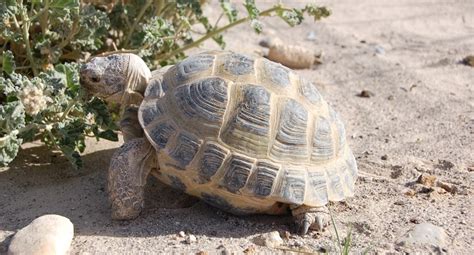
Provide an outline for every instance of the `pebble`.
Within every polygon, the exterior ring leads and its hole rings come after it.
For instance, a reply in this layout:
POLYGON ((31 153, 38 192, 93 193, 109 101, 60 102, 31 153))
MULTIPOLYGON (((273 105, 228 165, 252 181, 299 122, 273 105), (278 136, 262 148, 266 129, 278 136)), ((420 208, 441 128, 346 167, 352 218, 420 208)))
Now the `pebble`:
POLYGON ((318 38, 316 38, 316 33, 314 31, 310 31, 307 35, 306 40, 310 41, 314 41, 318 38))
POLYGON ((369 98, 374 96, 376 95, 372 92, 367 90, 363 90, 358 94, 357 95, 357 96, 365 98, 369 98))
POLYGON ((447 183, 442 181, 438 181, 436 184, 438 188, 439 187, 448 192, 454 194, 458 192, 458 188, 455 185, 447 183))
POLYGON ((403 167, 399 165, 395 165, 391 167, 392 171, 390 176, 394 179, 398 178, 402 175, 403 171, 403 167))
POLYGON ((406 234, 398 243, 398 245, 405 246, 433 245, 433 246, 442 248, 446 246, 447 241, 447 236, 443 228, 434 225, 429 223, 422 223, 417 225, 406 234))
POLYGON ((384 55, 385 53, 385 49, 380 45, 376 45, 374 49, 376 55, 384 55))
POLYGON ((455 166, 454 163, 451 162, 447 160, 438 160, 438 164, 437 167, 444 170, 450 170, 455 166))
POLYGON ((51 214, 49 215, 44 215, 35 219, 28 225, 17 232, 12 239, 8 252, 9 255, 23 254, 36 255, 52 255, 67 254, 73 238, 74 232, 74 227, 72 223, 68 218, 58 215, 51 214))
POLYGON ((387 160, 388 159, 388 155, 384 155, 382 156, 381 157, 382 160, 387 160))
POLYGON ((270 248, 274 248, 278 247, 283 244, 283 241, 278 231, 275 231, 263 234, 262 234, 254 238, 254 243, 261 246, 265 246, 270 248))
POLYGON ((436 180, 436 176, 432 175, 425 174, 421 174, 418 178, 416 182, 423 185, 427 186, 432 187, 435 185, 436 180))
POLYGON ((185 237, 186 236, 184 231, 181 231, 177 234, 181 237, 185 237))
POLYGON ((396 205, 405 205, 407 202, 400 200, 393 203, 396 205))
POLYGON ((251 245, 247 247, 243 252, 245 254, 255 254, 257 250, 257 249, 255 245, 251 245))
POLYGON ((469 66, 474 67, 474 55, 468 55, 470 56, 466 56, 462 61, 463 64, 469 66))
POLYGON ((187 236, 185 241, 188 245, 189 244, 197 242, 197 238, 193 235, 192 234, 188 236, 187 236))
POLYGON ((416 192, 412 189, 408 188, 405 189, 401 192, 407 196, 408 196, 412 197, 415 196, 416 192))
POLYGON ((291 246, 298 247, 303 247, 304 245, 304 243, 303 242, 299 240, 295 240, 291 245, 291 246))

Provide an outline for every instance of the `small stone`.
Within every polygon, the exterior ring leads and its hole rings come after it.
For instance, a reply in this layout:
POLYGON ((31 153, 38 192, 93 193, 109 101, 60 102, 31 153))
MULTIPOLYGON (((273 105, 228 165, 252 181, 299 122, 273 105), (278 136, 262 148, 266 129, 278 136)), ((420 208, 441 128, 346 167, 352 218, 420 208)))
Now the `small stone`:
POLYGON ((278 247, 283 244, 283 241, 278 231, 274 231, 268 233, 262 234, 253 239, 253 242, 258 245, 263 246, 269 247, 270 248, 274 248, 278 247))
POLYGON ((192 234, 188 236, 187 236, 185 241, 188 245, 189 244, 197 242, 197 238, 193 235, 192 234))
POLYGON ((307 35, 306 40, 311 41, 315 41, 316 39, 316 33, 314 31, 310 31, 307 35))
POLYGON ((243 252, 243 253, 248 254, 256 254, 257 249, 255 245, 251 245, 247 247, 243 252))
POLYGON ((231 255, 232 254, 229 249, 228 249, 225 247, 224 246, 222 252, 221 250, 221 255, 231 255))
POLYGON ((411 218, 410 221, 411 223, 418 224, 420 223, 418 219, 414 218, 411 218))
POLYGON ((466 57, 462 60, 462 62, 463 64, 469 66, 474 67, 474 55, 470 55, 466 57))
POLYGON ((374 96, 376 95, 372 92, 367 90, 362 90, 357 96, 365 98, 369 98, 374 96))
POLYGON ((402 175, 402 171, 403 167, 399 165, 396 165, 392 166, 392 168, 393 172, 392 170, 390 177, 394 179, 398 178, 402 175))
POLYGON ((288 240, 291 238, 291 233, 288 231, 284 231, 284 237, 287 241, 288 240))
POLYGON ((299 240, 295 240, 291 245, 291 246, 298 247, 303 247, 304 245, 304 243, 303 242, 299 240))
POLYGON ((388 155, 384 155, 382 156, 381 157, 382 160, 387 160, 388 159, 388 155))
POLYGON ((430 202, 434 203, 439 200, 442 199, 442 195, 440 193, 436 192, 432 192, 430 193, 429 193, 428 197, 430 201, 430 202))
POLYGON ((403 201, 400 200, 393 203, 396 205, 405 205, 406 203, 407 202, 403 201))
POLYGON ((387 97, 387 100, 394 100, 394 96, 392 95, 391 95, 387 97))
POLYGON ((455 166, 454 163, 451 162, 447 160, 438 160, 438 164, 435 166, 437 167, 444 170, 450 170, 455 166))
POLYGON ((433 191, 439 194, 446 194, 447 192, 446 190, 440 187, 436 186, 437 187, 432 187, 433 191))
POLYGON ((458 190, 456 186, 452 184, 447 183, 442 181, 438 181, 436 184, 436 186, 441 188, 446 191, 452 194, 454 194, 458 192, 458 190))
POLYGON ((407 196, 411 197, 415 196, 416 192, 412 189, 409 188, 405 189, 401 192, 407 196))
POLYGON ((180 231, 178 234, 178 236, 184 238, 186 235, 184 231, 180 231))
POLYGON ((417 225, 406 234, 398 243, 399 245, 404 246, 410 246, 431 245, 441 248, 445 247, 446 243, 447 236, 443 228, 434 225, 429 223, 422 223, 417 225))
POLYGON ((210 254, 206 251, 200 251, 195 254, 197 255, 206 255, 210 254))
POLYGON ((384 55, 385 53, 385 49, 380 45, 376 45, 374 49, 376 55, 384 55))
POLYGON ((418 178, 416 182, 423 185, 430 187, 433 187, 436 181, 436 176, 432 175, 425 174, 421 174, 418 178))
POLYGON ((467 166, 467 171, 470 172, 474 172, 474 166, 469 166, 468 168, 467 166))
POLYGON ((19 254, 46 255, 67 254, 73 238, 74 232, 74 226, 68 218, 58 215, 51 214, 42 216, 34 220, 28 225, 17 232, 10 243, 8 254, 12 255, 19 254))

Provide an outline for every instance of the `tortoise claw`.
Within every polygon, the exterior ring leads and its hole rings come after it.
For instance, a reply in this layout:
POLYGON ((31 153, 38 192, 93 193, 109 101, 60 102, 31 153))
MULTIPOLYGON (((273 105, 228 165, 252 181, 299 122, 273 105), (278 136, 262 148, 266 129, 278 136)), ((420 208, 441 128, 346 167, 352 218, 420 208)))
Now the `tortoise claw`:
POLYGON ((311 229, 318 231, 323 231, 325 227, 329 226, 329 217, 328 212, 326 207, 313 208, 307 207, 305 208, 299 208, 293 211, 293 214, 295 218, 296 228, 297 226, 297 232, 301 235, 305 235, 311 229))
POLYGON ((301 220, 300 219, 298 223, 297 221, 298 232, 301 236, 306 235, 311 225, 313 224, 314 220, 314 219, 307 214, 304 214, 301 220))

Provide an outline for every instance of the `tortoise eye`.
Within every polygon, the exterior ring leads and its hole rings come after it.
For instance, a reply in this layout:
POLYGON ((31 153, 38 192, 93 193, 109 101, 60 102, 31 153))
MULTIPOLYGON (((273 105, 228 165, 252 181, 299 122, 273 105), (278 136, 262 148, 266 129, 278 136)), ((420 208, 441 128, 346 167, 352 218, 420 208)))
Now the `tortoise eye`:
POLYGON ((96 83, 100 82, 100 78, 96 76, 92 76, 94 77, 91 77, 91 81, 95 83, 96 83))

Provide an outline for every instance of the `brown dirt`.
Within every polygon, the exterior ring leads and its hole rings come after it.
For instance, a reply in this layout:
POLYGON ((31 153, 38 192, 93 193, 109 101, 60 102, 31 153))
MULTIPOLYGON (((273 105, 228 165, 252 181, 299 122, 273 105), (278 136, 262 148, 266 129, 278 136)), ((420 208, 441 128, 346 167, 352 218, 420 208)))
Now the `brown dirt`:
MULTIPOLYGON (((411 0, 395 1, 322 1, 333 10, 333 16, 316 24, 310 21, 292 29, 275 19, 265 19, 265 34, 256 36, 246 24, 226 34, 227 49, 247 53, 262 52, 257 42, 265 36, 278 36, 286 42, 299 44, 323 53, 323 64, 312 70, 298 70, 299 74, 315 82, 326 100, 331 103, 344 119, 350 144, 356 156, 362 176, 357 181, 356 196, 343 203, 332 203, 331 207, 339 233, 344 237, 351 227, 354 240, 352 250, 359 253, 370 246, 372 252, 387 253, 399 253, 403 252, 473 254, 474 227, 472 190, 474 161, 474 68, 461 64, 463 57, 474 54, 474 3, 469 0, 459 1, 411 0), (426 221, 444 228, 449 238, 447 247, 442 250, 427 247, 409 248, 397 246, 397 240, 416 224, 426 221), (420 174, 434 175, 440 181, 457 188, 454 194, 415 184, 420 174), (304 40, 311 30, 316 34, 316 41, 304 40), (358 97, 363 89, 374 93, 369 97, 358 97)), ((238 217, 225 213, 200 202, 181 201, 187 197, 152 180, 147 187, 146 209, 138 219, 126 222, 118 222, 110 220, 105 185, 105 178, 108 161, 119 143, 88 141, 88 149, 84 155, 85 169, 80 173, 73 171, 65 158, 55 155, 37 144, 27 144, 12 165, 0 172, 0 253, 5 253, 11 234, 41 215, 53 212, 67 217, 75 224, 75 235, 71 254, 173 253, 221 252, 225 250, 239 255, 247 249, 256 252, 270 252, 281 251, 253 245, 252 240, 256 235, 274 230, 292 231, 291 217, 258 216, 238 217), (183 238, 177 236, 181 230, 197 236, 197 243, 185 244, 183 238)), ((335 251, 335 230, 331 227, 321 234, 313 233, 303 238, 293 235, 284 243, 302 245, 311 251, 326 250, 335 251)), ((212 43, 206 43, 202 48, 216 48, 212 43)))

